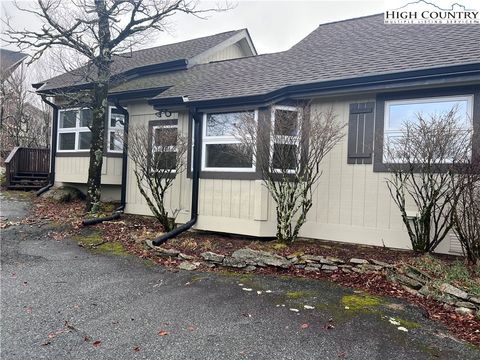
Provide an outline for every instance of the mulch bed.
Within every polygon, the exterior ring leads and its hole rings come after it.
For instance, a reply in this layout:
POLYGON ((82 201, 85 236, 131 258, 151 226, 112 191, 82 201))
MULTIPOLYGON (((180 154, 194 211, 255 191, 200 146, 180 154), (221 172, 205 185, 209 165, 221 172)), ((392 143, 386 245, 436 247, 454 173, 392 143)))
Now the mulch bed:
MULTIPOLYGON (((144 244, 144 239, 152 239, 162 234, 162 228, 154 218, 142 216, 124 215, 119 221, 107 222, 86 228, 80 222, 85 217, 83 201, 76 200, 66 204, 59 204, 40 198, 34 198, 32 214, 22 222, 29 225, 47 223, 60 225, 57 233, 54 229, 50 234, 57 239, 74 236, 86 231, 99 231, 104 241, 121 243, 127 251, 142 258, 147 259, 164 266, 177 268, 179 260, 155 256, 152 251, 147 250, 144 244)), ((343 259, 357 258, 374 259, 390 263, 411 263, 414 258, 422 256, 411 251, 403 251, 384 248, 313 240, 301 240, 287 247, 272 241, 261 241, 254 238, 202 232, 188 232, 164 244, 164 248, 174 248, 199 260, 201 252, 208 251, 230 256, 237 249, 248 247, 258 250, 270 251, 285 256, 291 254, 308 254, 337 257, 343 259)), ((256 273, 268 275, 284 275, 333 281, 344 286, 363 290, 372 294, 404 299, 422 309, 426 317, 443 323, 454 336, 480 347, 480 320, 473 315, 467 316, 458 315, 455 311, 432 299, 415 296, 404 289, 401 285, 389 282, 383 275, 367 273, 362 274, 337 272, 333 273, 308 273, 296 268, 282 269, 268 267, 256 269, 256 273)), ((224 271, 224 268, 211 268, 203 265, 199 268, 204 271, 224 271)), ((448 263, 454 261, 455 257, 435 255, 448 263)), ((239 273, 245 272, 239 269, 239 273)))

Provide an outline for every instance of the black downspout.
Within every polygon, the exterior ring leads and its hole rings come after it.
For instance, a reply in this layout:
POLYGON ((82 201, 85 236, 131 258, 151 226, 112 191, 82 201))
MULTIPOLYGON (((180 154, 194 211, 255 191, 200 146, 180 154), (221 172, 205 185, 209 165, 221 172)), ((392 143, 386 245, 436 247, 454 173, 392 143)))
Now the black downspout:
POLYGON ((48 100, 45 95, 41 95, 42 100, 53 109, 52 130, 51 137, 50 170, 49 179, 49 183, 44 187, 40 189, 36 192, 36 196, 39 196, 50 189, 50 188, 54 186, 55 178, 55 166, 56 154, 57 142, 58 120, 58 110, 59 110, 58 106, 48 100))
POLYGON ((202 114, 193 110, 194 128, 194 140, 193 144, 194 148, 193 154, 192 185, 191 214, 190 220, 186 223, 152 241, 147 241, 147 245, 152 246, 159 246, 174 237, 188 230, 197 222, 198 212, 198 196, 200 167, 201 151, 201 142, 202 114))
POLYGON ((126 204, 126 189, 127 183, 128 149, 128 143, 129 121, 129 114, 128 110, 121 106, 118 99, 115 99, 115 105, 118 110, 124 115, 124 139, 123 144, 122 165, 121 188, 121 195, 120 206, 114 211, 124 211, 126 204))
POLYGON ((105 221, 109 221, 114 220, 119 218, 121 213, 125 210, 126 200, 126 186, 127 172, 128 150, 128 139, 129 119, 129 115, 128 110, 121 106, 118 99, 116 99, 115 104, 116 108, 124 115, 124 139, 123 143, 122 164, 121 189, 121 194, 120 205, 110 216, 98 218, 90 219, 84 219, 81 223, 85 226, 94 225, 105 221))

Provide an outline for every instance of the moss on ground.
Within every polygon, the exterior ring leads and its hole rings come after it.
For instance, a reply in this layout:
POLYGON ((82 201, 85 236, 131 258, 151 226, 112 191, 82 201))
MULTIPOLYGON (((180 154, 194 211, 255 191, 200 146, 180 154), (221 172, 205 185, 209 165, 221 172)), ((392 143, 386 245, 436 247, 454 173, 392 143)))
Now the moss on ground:
POLYGON ((404 327, 409 330, 410 330, 422 327, 420 326, 422 325, 417 322, 411 321, 404 319, 396 317, 395 316, 395 320, 397 320, 400 324, 400 326, 404 327))
POLYGON ((8 200, 28 200, 34 197, 34 192, 28 191, 22 191, 6 190, 2 190, 0 194, 2 195, 0 196, 8 200))
POLYGON ((311 292, 303 291, 291 291, 286 293, 286 297, 289 299, 293 299, 295 300, 307 298, 312 296, 311 292))
POLYGON ((86 235, 84 235, 80 234, 75 236, 74 239, 76 241, 81 245, 89 247, 93 247, 103 242, 100 232, 94 232, 86 235))
POLYGON ((122 244, 118 242, 108 242, 94 248, 93 252, 98 253, 103 253, 118 256, 127 256, 129 255, 128 251, 126 251, 122 244))
POLYGON ((384 302, 381 298, 361 293, 363 294, 358 294, 346 295, 342 297, 341 302, 344 307, 348 307, 348 310, 357 311, 367 311, 379 306, 384 302))

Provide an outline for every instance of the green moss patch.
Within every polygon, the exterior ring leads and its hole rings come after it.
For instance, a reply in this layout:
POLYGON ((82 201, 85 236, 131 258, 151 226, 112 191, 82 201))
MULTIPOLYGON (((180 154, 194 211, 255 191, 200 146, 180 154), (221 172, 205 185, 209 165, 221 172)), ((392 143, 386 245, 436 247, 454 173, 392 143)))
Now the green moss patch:
POLYGON ((129 254, 125 249, 121 243, 117 242, 108 242, 94 248, 94 252, 99 253, 104 253, 117 256, 128 256, 129 254))
POLYGON ((295 300, 311 297, 311 293, 306 291, 291 291, 286 293, 286 297, 289 299, 293 299, 295 300))
POLYGON ((7 200, 17 201, 21 201, 28 200, 32 198, 33 198, 34 194, 33 192, 20 191, 6 190, 2 190, 1 193, 1 197, 7 200))
POLYGON ((399 323, 400 321, 400 326, 404 327, 409 330, 410 330, 422 327, 421 326, 419 323, 412 321, 411 321, 404 319, 399 318, 395 318, 399 323))
POLYGON ((351 295, 346 295, 342 297, 341 302, 342 305, 349 310, 356 311, 367 311, 379 306, 384 302, 381 298, 365 294, 353 294, 351 295))
POLYGON ((100 233, 98 232, 94 232, 87 235, 78 235, 74 237, 74 241, 75 239, 79 244, 84 246, 87 247, 94 247, 102 243, 104 241, 103 240, 100 233))

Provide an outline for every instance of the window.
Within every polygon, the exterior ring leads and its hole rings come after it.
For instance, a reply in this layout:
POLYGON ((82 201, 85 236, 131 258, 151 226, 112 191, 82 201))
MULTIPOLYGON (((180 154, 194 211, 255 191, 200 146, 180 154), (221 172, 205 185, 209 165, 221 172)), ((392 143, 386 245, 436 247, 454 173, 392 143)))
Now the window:
POLYGON ((237 125, 248 117, 249 120, 257 120, 257 111, 241 111, 243 112, 219 113, 213 113, 204 115, 203 128, 202 170, 211 171, 250 172, 255 172, 255 163, 253 157, 253 150, 249 152, 242 149, 242 145, 236 133, 237 125))
POLYGON ((177 152, 178 128, 177 124, 171 124, 167 125, 157 125, 152 127, 152 155, 153 161, 152 166, 158 170, 169 170, 173 172, 175 171, 177 164, 177 152))
POLYGON ((402 129, 405 123, 409 123, 418 121, 418 113, 427 116, 430 114, 443 114, 448 112, 455 107, 457 111, 458 130, 471 131, 472 127, 473 100, 473 96, 444 96, 440 97, 436 97, 416 99, 385 101, 384 139, 383 160, 393 162, 403 162, 396 155, 388 154, 386 150, 389 146, 395 150, 395 141, 403 137, 403 133, 402 129))
MULTIPOLYGON (((58 139, 57 151, 62 152, 89 151, 91 144, 91 134, 90 127, 92 123, 93 117, 91 109, 65 109, 59 110, 58 139)), ((107 148, 109 152, 123 152, 123 135, 124 115, 119 112, 116 108, 110 107, 109 110, 108 135, 108 146, 107 148)))
POLYGON ((300 145, 300 115, 297 109, 298 108, 283 106, 272 107, 272 133, 270 150, 271 148, 271 165, 274 171, 292 173, 297 169, 300 158, 299 143, 300 145))
POLYGON ((68 109, 64 110, 59 110, 58 146, 58 152, 67 151, 73 151, 86 150, 90 149, 91 135, 89 127, 92 119, 92 113, 90 109, 68 109))
POLYGON ((108 152, 119 153, 123 152, 123 136, 125 116, 117 109, 112 107, 111 106, 110 111, 108 125, 108 152))

